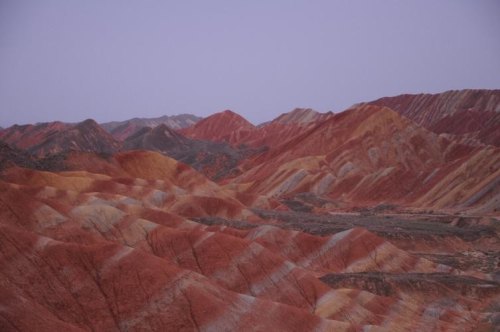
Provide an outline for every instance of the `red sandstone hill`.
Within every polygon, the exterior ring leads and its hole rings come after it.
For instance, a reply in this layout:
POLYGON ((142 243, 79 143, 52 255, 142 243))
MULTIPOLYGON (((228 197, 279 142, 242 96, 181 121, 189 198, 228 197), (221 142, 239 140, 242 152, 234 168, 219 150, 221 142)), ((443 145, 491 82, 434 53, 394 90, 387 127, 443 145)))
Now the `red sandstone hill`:
POLYGON ((259 126, 253 130, 239 141, 239 143, 254 147, 261 147, 263 146, 268 148, 277 146, 299 135, 319 123, 326 120, 334 114, 330 113, 320 113, 310 109, 303 109, 297 108, 290 112, 282 114, 275 119, 259 126))
POLYGON ((332 116, 332 113, 320 113, 310 109, 305 109, 297 108, 290 112, 282 114, 272 121, 262 124, 256 127, 239 115, 231 111, 226 111, 218 113, 204 119, 195 125, 179 131, 188 137, 219 142, 226 142, 234 146, 238 146, 242 145, 256 148, 260 148, 274 146, 280 144, 303 131, 307 127, 315 123, 323 121, 332 116))
POLYGON ((488 211, 495 212, 498 207, 497 198, 499 187, 495 185, 500 175, 500 149, 492 147, 464 145, 431 132, 387 108, 372 106, 363 106, 336 115, 316 125, 258 157, 248 161, 242 167, 244 173, 232 182, 245 191, 274 197, 285 197, 304 192, 309 192, 358 205, 363 204, 373 205, 377 202, 391 202, 405 205, 437 208, 482 206, 488 211))
POLYGON ((500 90, 455 90, 437 94, 418 94, 412 95, 408 94, 392 97, 386 97, 367 103, 369 104, 388 107, 394 110, 428 129, 438 133, 446 133, 460 135, 465 135, 476 138, 485 143, 500 146, 500 90))
POLYGON ((249 135, 256 127, 239 115, 229 110, 227 110, 222 112, 214 114, 198 122, 190 127, 180 130, 182 134, 193 139, 208 140, 220 142, 226 142, 233 145, 241 143, 247 135, 249 135))
POLYGON ((0 132, 0 140, 20 149, 24 149, 34 155, 39 156, 43 156, 72 150, 102 153, 113 153, 119 150, 121 144, 97 124, 94 120, 89 119, 75 125, 65 124, 57 122, 20 126, 15 125, 0 132))
POLYGON ((186 131, 218 143, 195 140, 162 125, 137 131, 124 142, 117 142, 91 120, 75 126, 58 123, 8 128, 0 133, 0 160, 0 331, 120 331, 124 330, 183 331, 493 331, 500 320, 500 239, 498 225, 500 166, 500 148, 477 142, 475 118, 486 114, 478 108, 467 112, 470 122, 442 117, 431 124, 437 128, 453 122, 453 135, 441 134, 386 107, 363 105, 338 114, 322 114, 309 110, 297 109, 257 128, 229 110, 209 117, 186 131), (164 155, 176 151, 220 170, 224 165, 218 158, 204 157, 197 152, 218 155, 222 146, 233 151, 241 144, 257 148, 253 154, 239 154, 234 166, 238 172, 218 183, 184 163, 164 155), (115 151, 124 147, 135 150, 105 154, 96 152, 115 151), (32 156, 61 151, 65 152, 44 158, 32 156))
MULTIPOLYGON (((195 330, 356 331, 360 330, 397 331, 438 329, 451 330, 458 326, 470 330, 494 318, 491 307, 500 291, 499 284, 479 274, 475 277, 448 266, 410 254, 365 229, 353 228, 320 236, 284 227, 279 223, 271 225, 256 216, 233 197, 236 193, 220 187, 189 167, 157 153, 133 151, 116 155, 110 159, 83 153, 84 159, 95 158, 87 165, 76 160, 71 164, 74 170, 56 173, 14 168, 4 170, 0 184, 0 306, 0 327, 4 330, 27 330, 51 331, 57 328, 68 330, 195 330), (245 226, 239 228, 198 223, 208 217, 230 218, 245 226), (405 285, 414 279, 404 279, 406 274, 419 277, 420 289, 433 286, 431 301, 418 290, 405 285), (452 291, 444 275, 452 276, 462 285, 459 291, 452 291), (374 289, 371 280, 362 276, 370 273, 385 281, 374 289)), ((74 152, 72 158, 78 159, 80 153, 74 152)))

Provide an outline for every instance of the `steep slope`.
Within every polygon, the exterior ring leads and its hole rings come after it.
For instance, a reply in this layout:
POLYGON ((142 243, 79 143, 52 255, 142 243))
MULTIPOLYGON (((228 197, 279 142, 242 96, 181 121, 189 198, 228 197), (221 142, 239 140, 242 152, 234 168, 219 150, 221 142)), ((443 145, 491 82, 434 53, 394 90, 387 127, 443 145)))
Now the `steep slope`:
POLYGON ((229 110, 227 110, 222 112, 216 113, 196 123, 195 125, 179 131, 186 136, 194 139, 215 141, 218 142, 225 142, 234 145, 243 141, 256 127, 239 115, 229 110))
POLYGON ((102 153, 114 153, 120 148, 120 144, 109 134, 98 125, 94 120, 89 119, 75 125, 64 124, 59 122, 38 124, 39 125, 14 126, 6 129, 0 133, 0 139, 17 148, 24 149, 30 153, 37 156, 41 156, 74 150, 102 153))
POLYGON ((437 133, 447 133, 459 135, 467 134, 471 137, 476 138, 487 144, 500 146, 500 90, 454 90, 436 94, 408 94, 392 97, 386 97, 366 103, 368 104, 388 107, 421 125, 437 133))
POLYGON ((144 127, 149 127, 153 128, 162 124, 163 124, 173 129, 179 129, 191 126, 200 120, 202 118, 189 114, 179 114, 181 115, 167 116, 163 116, 156 118, 134 118, 129 120, 108 122, 100 124, 103 128, 112 134, 117 140, 124 140, 144 127))
POLYGON ((234 181, 242 190, 277 197, 285 197, 303 192, 310 192, 348 203, 360 205, 387 202, 440 208, 458 206, 466 207, 479 203, 491 211, 495 210, 499 192, 495 184, 500 174, 500 151, 492 147, 462 145, 421 128, 390 109, 373 106, 363 106, 336 115, 252 160, 247 161, 241 168, 247 171, 234 181), (473 177, 467 174, 477 174, 473 177))

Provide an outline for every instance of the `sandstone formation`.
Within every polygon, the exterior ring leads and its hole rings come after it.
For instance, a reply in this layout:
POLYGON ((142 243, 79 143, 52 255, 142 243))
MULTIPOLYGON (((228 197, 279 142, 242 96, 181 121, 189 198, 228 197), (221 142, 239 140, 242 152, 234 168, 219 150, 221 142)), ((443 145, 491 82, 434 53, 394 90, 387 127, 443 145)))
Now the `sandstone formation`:
POLYGON ((500 90, 455 90, 437 94, 420 94, 412 95, 408 94, 392 97, 386 97, 367 103, 374 105, 389 107, 426 128, 438 133, 447 133, 461 135, 467 134, 467 136, 478 139, 484 143, 493 145, 500 146, 500 90))
POLYGON ((497 212, 499 188, 496 184, 500 175, 500 151, 497 147, 478 145, 466 145, 426 130, 388 108, 366 105, 343 112, 315 125, 259 156, 245 162, 241 167, 245 171, 231 183, 247 192, 274 197, 289 197, 306 191, 350 206, 373 205, 382 202, 408 206, 435 208, 483 208, 485 212, 497 212))
POLYGON ((451 330, 453 326, 471 327, 486 323, 493 317, 488 307, 499 293, 499 283, 486 279, 478 280, 488 288, 471 297, 456 297, 452 304, 442 301, 449 295, 437 293, 431 305, 425 297, 410 299, 407 291, 379 294, 362 285, 357 289, 330 286, 332 273, 388 273, 392 275, 411 273, 420 275, 446 273, 460 280, 467 280, 460 270, 409 254, 363 228, 354 228, 324 236, 316 236, 267 224, 234 198, 234 193, 218 186, 185 165, 152 152, 132 152, 117 155, 111 162, 121 170, 120 177, 80 170, 55 173, 13 168, 4 172, 0 197, 1 209, 1 237, 2 328, 26 330, 35 323, 42 331, 61 327, 67 330, 114 330, 143 329, 202 330, 215 331, 228 329, 319 330, 359 330, 370 327, 375 330, 397 330, 426 329, 429 325, 451 330), (229 219, 240 218, 248 219, 249 229, 205 225, 189 220, 205 216, 216 216, 229 219), (327 282, 319 280, 323 275, 327 282))
POLYGON ((0 131, 0 331, 288 331, 494 331, 500 323, 500 149, 496 143, 497 91, 467 91, 389 98, 353 107, 339 114, 319 113, 309 109, 296 109, 257 127, 231 111, 220 112, 178 131, 161 122, 145 126, 139 121, 107 124, 115 138, 91 119, 78 124, 51 123, 11 127, 0 131))

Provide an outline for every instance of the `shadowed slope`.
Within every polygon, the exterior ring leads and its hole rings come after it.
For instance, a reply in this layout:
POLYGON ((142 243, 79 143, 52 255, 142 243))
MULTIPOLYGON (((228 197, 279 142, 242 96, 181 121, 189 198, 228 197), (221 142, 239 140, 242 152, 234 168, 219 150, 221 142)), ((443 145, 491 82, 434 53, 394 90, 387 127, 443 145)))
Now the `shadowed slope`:
POLYGON ((36 168, 37 164, 34 157, 22 150, 11 147, 9 144, 0 141, 0 171, 9 166, 17 165, 23 167, 32 168, 36 168))

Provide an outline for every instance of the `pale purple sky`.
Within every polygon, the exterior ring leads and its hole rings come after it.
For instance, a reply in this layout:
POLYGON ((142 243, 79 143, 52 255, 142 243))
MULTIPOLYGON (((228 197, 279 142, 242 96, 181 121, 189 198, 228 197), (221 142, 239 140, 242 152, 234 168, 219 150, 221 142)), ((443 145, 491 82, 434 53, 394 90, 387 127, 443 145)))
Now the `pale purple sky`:
POLYGON ((451 89, 476 88, 500 88, 500 1, 494 0, 388 0, 302 1, 282 0, 228 1, 105 0, 0 0, 0 126, 58 120, 72 122, 94 117, 99 122, 132 118, 189 113, 204 116, 229 108, 255 123, 269 120, 296 107, 310 107, 322 112, 332 110, 338 112, 355 103, 402 93, 439 92, 451 89))

